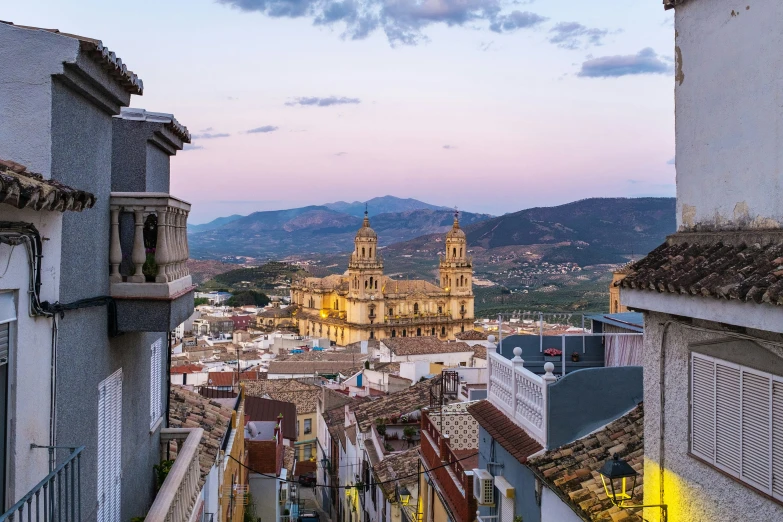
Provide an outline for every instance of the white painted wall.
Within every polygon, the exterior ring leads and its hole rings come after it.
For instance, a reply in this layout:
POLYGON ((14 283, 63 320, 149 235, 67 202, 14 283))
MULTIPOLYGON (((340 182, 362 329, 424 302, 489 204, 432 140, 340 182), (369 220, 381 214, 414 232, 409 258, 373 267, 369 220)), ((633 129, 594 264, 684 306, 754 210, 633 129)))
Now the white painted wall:
POLYGON ((680 231, 702 226, 712 227, 779 228, 783 222, 783 187, 780 168, 783 158, 780 136, 783 108, 780 102, 783 36, 783 4, 778 0, 758 0, 740 3, 729 0, 692 0, 678 5, 675 11, 675 56, 677 61, 675 79, 676 121, 677 220, 680 231))
POLYGON ((541 501, 541 522, 582 522, 582 519, 566 504, 554 493, 547 487, 543 487, 541 501))
POLYGON ((411 362, 404 362, 400 364, 400 376, 411 380, 413 384, 417 383, 424 376, 429 374, 429 361, 413 361, 411 362))
MULTIPOLYGON (((0 291, 11 291, 16 295, 16 328, 12 327, 9 357, 9 446, 8 450, 9 492, 15 502, 48 474, 48 452, 44 449, 31 449, 29 444, 49 445, 50 418, 49 417, 51 386, 50 372, 52 343, 52 319, 29 316, 30 302, 28 294, 29 274, 27 253, 22 246, 12 247, 0 244, 0 291)), ((41 300, 52 302, 59 301, 62 216, 59 212, 36 212, 28 209, 20 210, 5 204, 0 204, 0 221, 24 221, 34 224, 43 237, 49 238, 43 245, 41 300)))
POLYGON ((394 354, 391 355, 392 362, 426 361, 429 363, 442 362, 445 366, 450 367, 460 366, 460 363, 470 364, 471 360, 473 356, 473 352, 456 352, 452 353, 421 354, 413 355, 398 356, 394 354))

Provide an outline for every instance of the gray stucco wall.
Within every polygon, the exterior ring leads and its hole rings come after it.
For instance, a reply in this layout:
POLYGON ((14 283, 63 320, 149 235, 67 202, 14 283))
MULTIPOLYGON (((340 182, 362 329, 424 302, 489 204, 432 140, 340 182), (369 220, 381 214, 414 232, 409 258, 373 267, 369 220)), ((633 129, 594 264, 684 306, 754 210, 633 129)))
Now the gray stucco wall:
POLYGON ((548 449, 556 448, 585 436, 621 416, 636 406, 643 398, 643 367, 628 367, 594 368, 581 370, 571 373, 549 386, 548 419, 548 449))
MULTIPOLYGON (((521 464, 487 433, 483 428, 479 425, 479 461, 478 468, 483 469, 489 469, 493 475, 502 475, 515 489, 515 515, 521 515, 524 522, 541 522, 541 510, 539 501, 536 499, 535 488, 536 479, 530 469, 521 464), (503 463, 503 466, 488 466, 489 462, 503 463), (494 457, 492 452, 494 446, 494 457)), ((485 516, 498 515, 497 502, 495 507, 480 507, 479 511, 485 516)), ((496 488, 495 495, 497 500, 499 494, 496 488)))
MULTIPOLYGON (((159 462, 159 431, 150 435, 150 346, 155 339, 163 337, 163 357, 166 349, 165 333, 129 334, 110 340, 107 334, 107 311, 106 306, 69 311, 59 323, 57 369, 57 444, 86 445, 82 466, 82 500, 84 520, 95 520, 97 504, 97 423, 99 383, 119 368, 123 369, 122 458, 122 520, 144 515, 153 498, 153 466, 159 462)), ((96 206, 87 212, 66 214, 63 219, 63 244, 60 286, 60 300, 66 302, 108 294, 109 197, 111 189, 112 145, 112 117, 60 83, 55 81, 52 92, 52 177, 64 183, 89 190, 97 196, 96 206)))
POLYGON ((154 142, 156 132, 160 132, 164 125, 161 123, 113 118, 113 127, 114 137, 112 153, 112 190, 120 192, 169 192, 170 186, 170 155, 154 142))
MULTIPOLYGON (((705 347, 697 343, 731 339, 728 335, 720 332, 720 324, 704 321, 694 321, 696 327, 717 330, 713 333, 700 331, 672 322, 673 317, 659 313, 646 313, 645 320, 644 364, 645 439, 644 504, 661 503, 659 463, 664 462, 664 497, 661 501, 669 505, 669 520, 725 522, 747 519, 752 512, 752 520, 783 520, 783 507, 689 456, 689 390, 690 354, 692 349, 718 357, 723 357, 741 364, 764 365, 767 372, 778 372, 783 358, 783 348, 747 342, 705 347), (664 434, 664 451, 661 455, 660 436, 661 431, 660 366, 662 345, 665 351, 664 380, 665 393, 664 434)), ((644 517, 653 522, 659 521, 659 511, 647 508, 644 517)), ((774 339, 780 336, 750 329, 749 334, 763 338, 774 339)))

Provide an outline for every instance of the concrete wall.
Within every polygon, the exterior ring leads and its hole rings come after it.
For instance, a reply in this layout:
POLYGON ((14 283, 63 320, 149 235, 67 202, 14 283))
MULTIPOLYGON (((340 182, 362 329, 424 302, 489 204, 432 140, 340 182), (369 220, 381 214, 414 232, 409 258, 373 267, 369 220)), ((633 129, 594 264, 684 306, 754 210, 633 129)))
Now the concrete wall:
POLYGON ((582 522, 582 520, 567 504, 548 488, 544 487, 542 491, 541 510, 541 522, 582 522))
POLYGON ((777 0, 760 0, 738 4, 730 0, 687 1, 677 6, 675 15, 676 41, 675 51, 676 151, 677 183, 677 220, 679 230, 727 228, 779 228, 783 219, 783 189, 779 165, 783 162, 783 149, 780 145, 780 126, 783 114, 780 98, 783 34, 780 30, 783 19, 783 4, 777 0))
MULTIPOLYGON (((536 478, 528 468, 521 464, 487 433, 483 428, 479 425, 479 469, 487 469, 495 475, 502 475, 515 489, 515 514, 522 516, 523 522, 541 522, 541 508, 536 498, 535 489, 536 478), (488 466, 489 462, 502 463, 502 467, 498 466, 488 466)), ((479 511, 484 515, 499 515, 497 507, 480 507, 479 511)), ((496 490, 495 497, 499 498, 500 493, 496 490)))
POLYGON ((278 493, 278 479, 252 473, 248 476, 250 492, 254 499, 256 510, 256 515, 260 522, 279 522, 279 502, 276 501, 278 493))
MULTIPOLYGON (((689 456, 689 377, 691 348, 694 343, 728 339, 725 334, 699 331, 673 323, 666 325, 673 317, 657 313, 645 315, 645 373, 645 444, 644 497, 645 504, 660 503, 660 462, 664 462, 664 503, 669 504, 669 520, 726 522, 747 519, 750 512, 756 520, 780 520, 783 507, 689 456), (659 444, 661 429, 660 373, 661 350, 662 345, 665 351, 664 380, 665 392, 664 435, 664 452, 659 444)), ((748 342, 735 342, 712 347, 706 353, 782 375, 783 350, 780 346, 764 345, 748 342)), ((660 511, 646 508, 644 517, 652 522, 659 522, 660 511)), ((698 327, 720 329, 716 323, 696 321, 698 327)), ((766 338, 777 337, 764 332, 748 331, 753 335, 766 338)), ((698 351, 705 352, 704 347, 697 347, 698 351)))
POLYGON ((548 387, 549 396, 548 409, 548 448, 556 448, 585 436, 623 415, 636 406, 643 400, 643 367, 631 367, 597 368, 580 370, 569 374, 548 387))

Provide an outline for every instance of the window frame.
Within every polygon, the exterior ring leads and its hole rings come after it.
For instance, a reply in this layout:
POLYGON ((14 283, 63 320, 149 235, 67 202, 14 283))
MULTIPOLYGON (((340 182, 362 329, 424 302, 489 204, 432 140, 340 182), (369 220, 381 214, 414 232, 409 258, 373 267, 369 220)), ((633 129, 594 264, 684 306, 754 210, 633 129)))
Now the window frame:
POLYGON ((305 435, 313 433, 312 432, 312 419, 303 419, 303 432, 305 435))
POLYGON ((158 426, 162 424, 163 412, 163 408, 162 404, 163 398, 162 390, 163 384, 162 382, 163 378, 162 360, 163 352, 163 342, 162 338, 157 338, 150 346, 151 353, 150 358, 150 431, 154 432, 158 426))

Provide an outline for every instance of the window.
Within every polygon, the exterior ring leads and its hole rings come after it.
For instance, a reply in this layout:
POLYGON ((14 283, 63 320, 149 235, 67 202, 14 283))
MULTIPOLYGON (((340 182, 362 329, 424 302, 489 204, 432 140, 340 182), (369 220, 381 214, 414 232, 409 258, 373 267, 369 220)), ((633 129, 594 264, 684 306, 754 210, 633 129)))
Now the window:
POLYGON ((438 306, 438 309, 437 307, 438 314, 442 314, 443 313, 442 308, 442 306, 438 306))
POLYGON ((418 303, 415 303, 413 308, 414 314, 418 314, 419 312, 419 307, 418 303))
POLYGON ((312 445, 308 444, 304 446, 304 460, 308 460, 312 458, 312 445))
POLYGON ((150 375, 150 428, 151 430, 162 416, 162 346, 162 339, 158 338, 151 346, 150 375))
POLYGON ((392 329, 391 332, 391 337, 394 338, 396 337, 396 329, 392 329))
POLYGON ((304 419, 304 434, 310 434, 312 431, 312 425, 311 427, 312 420, 310 419, 304 419))
POLYGON ((9 386, 9 354, 13 337, 16 318, 15 294, 11 292, 0 293, 0 500, 5 508, 6 472, 9 466, 6 453, 8 432, 7 434, 8 421, 7 410, 9 386))
POLYGON ((99 383, 98 425, 98 468, 97 472, 98 480, 98 509, 97 518, 98 522, 112 522, 120 519, 121 495, 121 451, 122 429, 121 423, 122 417, 122 369, 120 369, 99 383))
POLYGON ((690 413, 691 433, 690 447, 693 454, 741 481, 779 500, 783 500, 783 377, 777 376, 712 357, 692 352, 691 369, 691 409, 690 413))
POLYGON ((300 424, 298 420, 296 422, 296 434, 297 438, 299 436, 300 428, 300 424))
POLYGON ((446 331, 445 327, 441 327, 441 336, 445 336, 446 335, 446 331))
POLYGON ((389 309, 388 313, 391 317, 394 313, 394 308, 392 307, 390 308, 389 309))
POLYGON ((421 328, 417 328, 417 336, 419 336, 420 338, 422 331, 421 333, 421 328))

